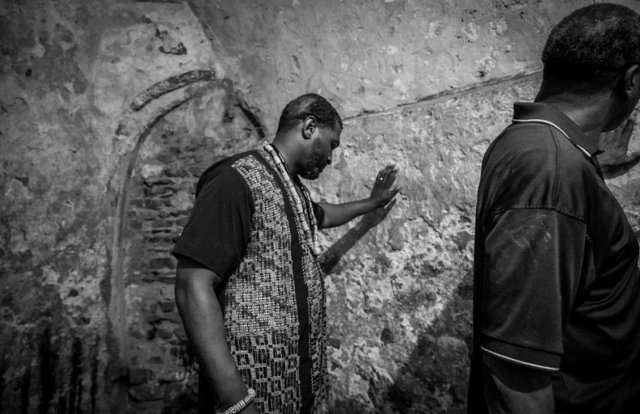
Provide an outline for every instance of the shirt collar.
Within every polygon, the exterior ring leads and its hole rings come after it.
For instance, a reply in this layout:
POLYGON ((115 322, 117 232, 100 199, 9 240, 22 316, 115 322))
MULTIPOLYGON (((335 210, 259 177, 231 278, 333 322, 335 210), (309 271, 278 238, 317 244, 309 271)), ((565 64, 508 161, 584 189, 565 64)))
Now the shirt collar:
POLYGON ((532 103, 518 102, 514 104, 514 111, 513 122, 540 122, 550 124, 558 129, 576 146, 584 152, 590 157, 603 152, 595 143, 590 140, 574 122, 561 112, 548 104, 536 102, 532 103))

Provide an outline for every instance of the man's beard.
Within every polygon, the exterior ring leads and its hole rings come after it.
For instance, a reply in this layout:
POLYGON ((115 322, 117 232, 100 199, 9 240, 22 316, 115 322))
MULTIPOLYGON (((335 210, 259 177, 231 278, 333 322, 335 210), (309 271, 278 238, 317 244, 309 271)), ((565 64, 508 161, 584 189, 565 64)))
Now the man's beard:
POLYGON ((321 151, 314 148, 312 154, 306 159, 302 161, 301 166, 301 171, 299 175, 304 179, 313 180, 317 179, 324 168, 327 164, 327 160, 321 151))

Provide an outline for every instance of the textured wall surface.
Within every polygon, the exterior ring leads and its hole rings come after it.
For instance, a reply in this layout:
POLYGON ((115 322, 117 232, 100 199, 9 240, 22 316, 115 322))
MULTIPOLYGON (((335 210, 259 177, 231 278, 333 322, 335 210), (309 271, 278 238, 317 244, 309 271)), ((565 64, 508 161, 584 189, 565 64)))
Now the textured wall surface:
MULTIPOLYGON (((367 233, 352 250, 346 253, 326 278, 330 324, 331 413, 463 413, 471 336, 471 274, 475 194, 482 154, 493 137, 510 121, 512 101, 532 99, 539 84, 540 52, 551 26, 573 9, 593 2, 586 0, 440 0, 428 2, 404 0, 268 0, 83 1, 29 0, 0 2, 0 338, 0 411, 10 413, 194 412, 196 369, 173 302, 172 286, 175 262, 168 253, 191 208, 195 180, 208 165, 224 156, 253 147, 273 135, 281 107, 300 93, 317 92, 329 98, 345 117, 345 128, 333 164, 318 181, 309 183, 315 200, 339 202, 367 196, 377 170, 390 162, 400 166, 398 203, 384 222, 367 233)), ((640 230, 640 171, 636 169, 609 182, 636 230, 640 230)), ((358 222, 322 233, 321 242, 327 249, 358 227, 358 222)), ((633 0, 619 2, 640 9, 633 0)))
MULTIPOLYGON (((183 362, 179 351, 168 352, 145 330, 146 349, 139 352, 140 310, 157 307, 168 316, 161 320, 148 311, 144 319, 168 341, 164 319, 177 322, 175 313, 166 306, 173 299, 170 287, 157 272, 157 255, 173 266, 165 251, 144 250, 145 276, 139 276, 131 245, 137 240, 154 240, 140 217, 146 209, 139 199, 156 186, 163 172, 147 161, 153 158, 166 125, 171 124, 184 153, 193 153, 198 145, 204 151, 197 162, 186 157, 180 165, 165 157, 164 163, 178 187, 184 174, 195 176, 211 162, 252 140, 252 126, 243 120, 233 88, 228 82, 197 81, 159 96, 141 108, 133 109, 131 103, 154 83, 198 69, 215 71, 219 79, 225 76, 188 4, 119 2, 103 5, 97 1, 35 1, 2 3, 0 13, 1 129, 1 251, 2 273, 0 347, 0 407, 3 412, 89 413, 94 412, 155 412, 178 397, 174 385, 184 377, 190 361, 183 362), (168 385, 168 393, 154 387, 162 381, 168 385), (149 282, 145 292, 138 291, 139 281, 149 282), (174 368, 170 374, 154 369, 158 366, 174 368), (148 274, 159 276, 150 283, 148 274)), ((166 205, 151 196, 145 202, 158 212, 152 223, 160 239, 167 235, 162 220, 171 206, 185 214, 188 202, 176 196, 166 205)), ((179 191, 192 191, 192 180, 179 191)), ((173 155, 171 143, 163 150, 173 155)), ((173 348, 184 349, 184 339, 173 348)))
MULTIPOLYGON (((399 201, 385 221, 366 235, 358 246, 351 251, 328 278, 332 367, 336 403, 365 412, 373 408, 381 412, 447 412, 461 408, 466 397, 466 379, 471 336, 471 274, 475 194, 482 155, 492 136, 497 135, 510 117, 511 101, 529 98, 534 94, 538 79, 534 77, 498 87, 450 97, 382 114, 363 116, 349 121, 334 170, 328 174, 318 188, 318 198, 334 201, 348 199, 352 195, 365 196, 379 163, 394 162, 401 170, 399 201)), ((342 231, 335 230, 327 234, 326 242, 331 243, 342 231)))
POLYGON ((226 57, 225 62, 241 87, 262 110, 269 126, 275 127, 276 115, 291 97, 309 91, 319 91, 340 107, 346 117, 365 112, 386 110, 407 103, 411 103, 443 93, 535 71, 540 69, 539 55, 549 30, 559 17, 580 6, 592 3, 584 0, 550 1, 495 0, 381 1, 358 0, 354 1, 328 0, 314 2, 301 0, 251 1, 224 1, 188 0, 204 29, 213 47, 226 57))
POLYGON ((110 141, 106 135, 101 142, 94 134, 95 124, 101 117, 92 106, 90 97, 92 45, 95 41, 90 24, 89 6, 99 13, 99 4, 79 3, 75 6, 47 2, 26 4, 3 2, 0 23, 2 45, 0 69, 2 84, 0 90, 1 160, 1 253, 2 273, 0 345, 2 381, 0 400, 4 412, 44 412, 51 406, 62 412, 92 411, 105 407, 103 374, 107 364, 108 325, 105 298, 108 288, 109 251, 108 241, 94 236, 107 234, 110 222, 109 201, 106 197, 108 183, 99 158, 109 153, 110 141))

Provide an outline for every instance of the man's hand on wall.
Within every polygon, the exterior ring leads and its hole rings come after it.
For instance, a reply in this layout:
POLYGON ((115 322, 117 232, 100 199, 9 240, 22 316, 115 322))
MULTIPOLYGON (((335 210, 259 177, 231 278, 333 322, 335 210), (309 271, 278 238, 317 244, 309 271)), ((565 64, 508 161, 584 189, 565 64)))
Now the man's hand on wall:
POLYGON ((376 201, 377 207, 383 207, 390 203, 400 189, 394 186, 397 174, 399 170, 395 165, 389 164, 378 172, 371 193, 370 198, 376 201))
POLYGON ((599 140, 599 146, 604 152, 597 156, 600 164, 604 178, 613 178, 624 174, 640 162, 640 151, 628 153, 629 142, 635 125, 637 112, 634 110, 631 116, 619 127, 614 131, 602 133, 599 140))
POLYGON ((395 165, 389 164, 378 172, 374 185, 371 192, 370 198, 376 201, 377 208, 363 216, 361 222, 365 227, 370 228, 375 226, 384 220, 391 209, 396 204, 395 196, 398 192, 400 188, 394 187, 395 181, 399 170, 395 165))

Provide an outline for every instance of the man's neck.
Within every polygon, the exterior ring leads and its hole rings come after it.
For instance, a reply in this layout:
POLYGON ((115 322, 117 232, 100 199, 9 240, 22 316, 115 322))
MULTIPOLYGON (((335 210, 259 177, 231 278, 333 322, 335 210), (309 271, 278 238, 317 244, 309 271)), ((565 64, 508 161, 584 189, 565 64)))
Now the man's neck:
POLYGON ((285 165, 285 167, 293 179, 298 176, 297 167, 295 150, 288 144, 287 140, 282 138, 283 137, 276 136, 271 144, 275 149, 282 159, 285 165))
POLYGON ((573 121, 584 133, 591 140, 597 144, 599 138, 606 123, 611 104, 610 99, 610 93, 606 92, 602 92, 589 95, 582 95, 568 94, 538 97, 535 101, 550 105, 573 121))

